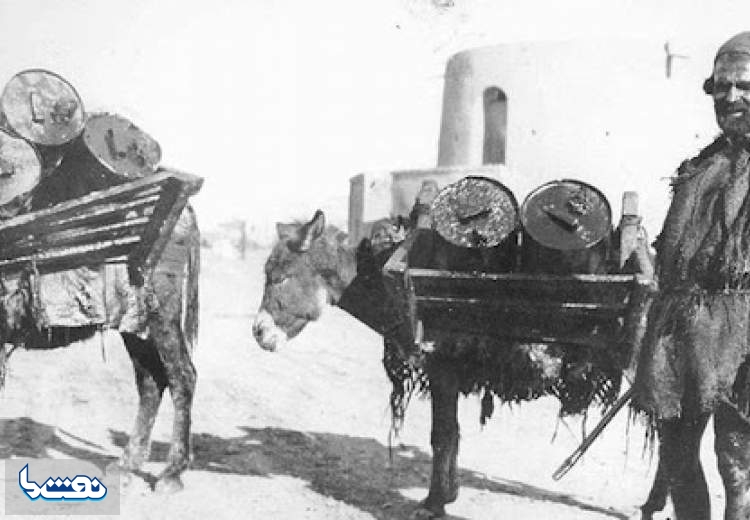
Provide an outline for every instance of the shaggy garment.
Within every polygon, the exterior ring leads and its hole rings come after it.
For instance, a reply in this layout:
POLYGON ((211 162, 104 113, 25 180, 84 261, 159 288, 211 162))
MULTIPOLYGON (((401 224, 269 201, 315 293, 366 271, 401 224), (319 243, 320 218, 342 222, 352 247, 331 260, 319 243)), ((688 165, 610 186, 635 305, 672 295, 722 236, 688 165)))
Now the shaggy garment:
POLYGON ((750 349, 750 204, 749 188, 750 156, 746 143, 732 143, 722 136, 694 158, 682 164, 673 180, 673 198, 661 233, 656 242, 657 256, 656 274, 660 288, 649 311, 647 327, 641 348, 635 382, 634 407, 658 420, 711 411, 719 401, 731 403, 748 416, 749 408, 747 371, 742 368, 750 349))

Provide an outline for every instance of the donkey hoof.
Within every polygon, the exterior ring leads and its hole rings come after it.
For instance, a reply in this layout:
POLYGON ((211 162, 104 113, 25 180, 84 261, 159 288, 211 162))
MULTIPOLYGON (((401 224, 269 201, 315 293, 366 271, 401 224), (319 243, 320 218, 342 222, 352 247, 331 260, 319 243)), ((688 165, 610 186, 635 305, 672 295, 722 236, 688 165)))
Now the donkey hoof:
POLYGON ((653 507, 643 506, 629 518, 632 520, 661 520, 659 519, 670 520, 673 516, 670 510, 665 509, 665 504, 658 507, 653 507))
POLYGON ((431 520, 436 519, 445 518, 445 512, 443 507, 436 508, 439 510, 433 510, 428 506, 422 503, 417 509, 413 511, 411 515, 409 516, 409 520, 431 520))
POLYGON ((654 515, 655 511, 646 509, 639 509, 638 511, 634 512, 629 516, 628 515, 628 520, 654 520, 654 515))
POLYGON ((181 480, 179 476, 171 476, 169 477, 163 477, 158 480, 155 485, 155 493, 162 495, 166 495, 175 493, 180 491, 184 489, 184 485, 181 480))

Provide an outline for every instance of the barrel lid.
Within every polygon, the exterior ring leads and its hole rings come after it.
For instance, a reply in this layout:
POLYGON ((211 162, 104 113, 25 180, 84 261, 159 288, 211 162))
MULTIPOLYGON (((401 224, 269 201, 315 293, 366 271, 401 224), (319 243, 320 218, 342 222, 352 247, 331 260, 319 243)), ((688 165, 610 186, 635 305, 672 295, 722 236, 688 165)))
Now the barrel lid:
POLYGON ((30 191, 39 182, 41 175, 41 162, 36 150, 26 141, 0 129, 0 205, 6 204, 16 197, 30 191))
POLYGON ((126 118, 117 114, 103 113, 90 114, 87 119, 83 135, 83 139, 86 146, 101 164, 114 173, 131 178, 138 178, 155 172, 161 159, 161 150, 157 141, 126 118))
POLYGON ((598 243, 611 231, 612 215, 610 206, 604 194, 593 186, 577 180, 565 179, 548 182, 537 188, 526 197, 521 208, 521 221, 525 232, 541 245, 558 250, 578 250, 588 248, 598 243))
POLYGON ((52 146, 65 144, 79 135, 84 127, 84 110, 82 102, 76 90, 62 77, 50 71, 39 69, 30 69, 18 73, 12 77, 6 85, 0 98, 0 109, 10 130, 33 143, 43 145, 52 146))
POLYGON ((431 207, 431 215, 435 229, 442 237, 452 244, 469 248, 497 246, 518 226, 518 205, 512 192, 500 182, 489 178, 478 176, 468 176, 443 188, 434 200, 431 207))

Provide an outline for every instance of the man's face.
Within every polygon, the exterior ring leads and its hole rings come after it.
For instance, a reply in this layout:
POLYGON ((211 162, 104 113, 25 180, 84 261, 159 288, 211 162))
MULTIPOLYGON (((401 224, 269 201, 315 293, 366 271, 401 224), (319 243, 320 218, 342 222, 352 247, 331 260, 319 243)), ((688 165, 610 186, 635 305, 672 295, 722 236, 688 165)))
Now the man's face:
POLYGON ((713 74, 714 85, 713 90, 714 107, 718 124, 727 135, 737 137, 741 136, 750 137, 750 54, 722 54, 715 64, 713 74))

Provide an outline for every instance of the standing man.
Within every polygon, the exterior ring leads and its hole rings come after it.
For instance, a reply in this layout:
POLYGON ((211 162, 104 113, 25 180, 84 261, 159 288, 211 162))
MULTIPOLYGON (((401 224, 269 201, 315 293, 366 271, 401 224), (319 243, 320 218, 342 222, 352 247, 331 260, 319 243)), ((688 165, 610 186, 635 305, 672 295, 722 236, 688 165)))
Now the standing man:
MULTIPOLYGON (((683 162, 672 182, 673 197, 662 231, 656 242, 656 267, 660 290, 651 307, 635 383, 634 405, 656 419, 660 442, 660 473, 672 497, 677 520, 706 520, 710 518, 710 505, 706 483, 699 458, 701 437, 711 414, 715 414, 715 448, 726 493, 726 520, 750 519, 750 379, 746 360, 750 350, 750 93, 750 32, 742 32, 729 40, 717 51, 711 76, 704 82, 704 91, 712 97, 721 135, 694 158, 683 162)), ((644 518, 651 516, 644 505, 644 518)))

